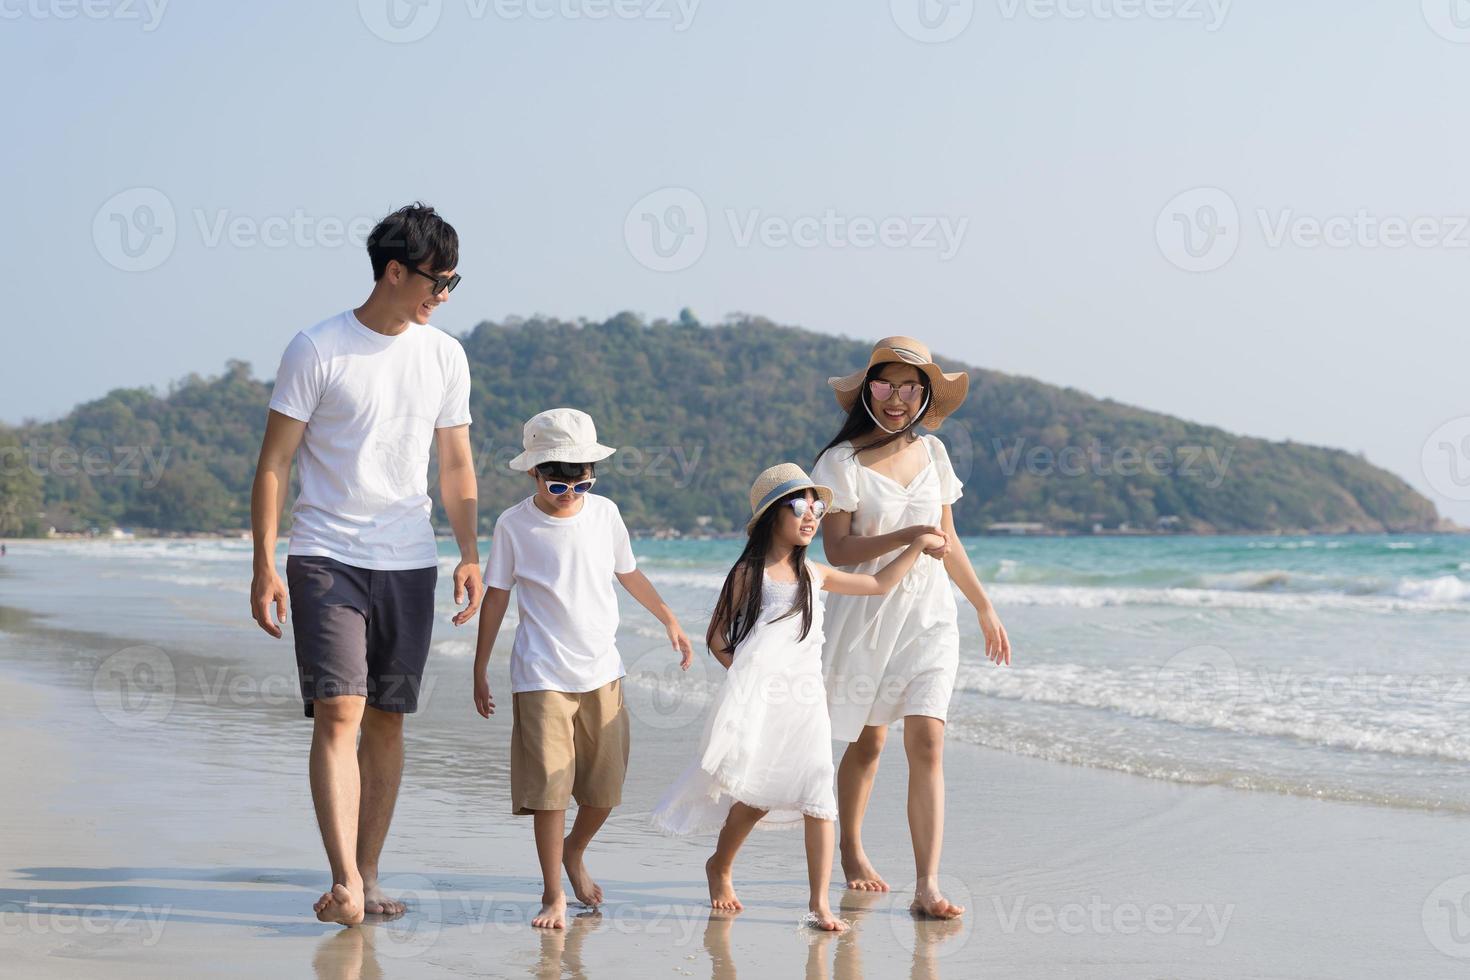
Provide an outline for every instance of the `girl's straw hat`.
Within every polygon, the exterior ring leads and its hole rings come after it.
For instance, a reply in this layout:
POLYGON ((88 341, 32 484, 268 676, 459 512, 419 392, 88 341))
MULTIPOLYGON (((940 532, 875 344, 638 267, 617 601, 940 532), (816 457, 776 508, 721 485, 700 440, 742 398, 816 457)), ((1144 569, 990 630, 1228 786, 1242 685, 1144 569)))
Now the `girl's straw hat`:
POLYGON ((832 492, 830 488, 815 484, 799 465, 787 462, 773 466, 763 471, 756 479, 750 490, 750 501, 752 516, 746 526, 748 534, 764 512, 781 498, 794 492, 807 489, 813 490, 826 507, 830 508, 832 501, 832 492))
POLYGON ((904 336, 893 336, 882 339, 875 344, 867 366, 848 376, 828 378, 828 383, 835 391, 837 399, 844 411, 851 411, 861 395, 867 373, 874 365, 885 363, 903 363, 916 367, 926 374, 932 388, 932 396, 928 408, 920 422, 927 429, 934 430, 963 403, 968 391, 969 379, 965 372, 945 373, 934 363, 927 345, 916 339, 904 336))

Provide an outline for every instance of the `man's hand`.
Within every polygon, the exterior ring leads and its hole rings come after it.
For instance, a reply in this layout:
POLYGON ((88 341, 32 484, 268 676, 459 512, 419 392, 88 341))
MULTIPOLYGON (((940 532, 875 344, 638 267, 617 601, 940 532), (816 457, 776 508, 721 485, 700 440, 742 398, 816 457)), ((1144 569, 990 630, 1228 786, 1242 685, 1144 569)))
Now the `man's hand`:
POLYGON ((461 559, 454 572, 454 601, 457 606, 468 598, 468 606, 456 613, 452 620, 453 624, 458 626, 470 620, 477 614, 485 592, 480 568, 476 562, 461 559))
POLYGON ((275 638, 280 638, 283 634, 279 624, 286 624, 288 596, 285 585, 273 566, 256 570, 252 580, 251 593, 251 610, 254 619, 263 630, 275 638), (271 604, 275 604, 276 620, 272 620, 270 610, 271 604))

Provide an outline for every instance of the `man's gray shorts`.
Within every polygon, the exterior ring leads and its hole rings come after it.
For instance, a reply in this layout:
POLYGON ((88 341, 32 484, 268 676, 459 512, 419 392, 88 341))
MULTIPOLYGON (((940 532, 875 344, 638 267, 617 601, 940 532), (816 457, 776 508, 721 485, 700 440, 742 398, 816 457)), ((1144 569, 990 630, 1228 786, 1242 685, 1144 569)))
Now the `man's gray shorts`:
POLYGON ((345 695, 364 695, 368 706, 392 712, 415 712, 430 643, 438 567, 395 570, 371 570, 348 565, 326 556, 287 556, 287 577, 297 663, 306 717, 313 717, 313 699, 345 695))

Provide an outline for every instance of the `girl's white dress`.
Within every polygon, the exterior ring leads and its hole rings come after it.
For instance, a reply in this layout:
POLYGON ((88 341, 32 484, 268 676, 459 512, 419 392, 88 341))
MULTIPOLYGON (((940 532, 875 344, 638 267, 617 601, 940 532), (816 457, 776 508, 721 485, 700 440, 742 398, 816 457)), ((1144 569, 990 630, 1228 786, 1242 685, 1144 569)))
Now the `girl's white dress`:
POLYGON ((710 707, 698 756, 664 795, 650 816, 655 827, 671 835, 720 831, 734 801, 769 811, 757 827, 799 826, 804 816, 835 820, 837 815, 831 737, 822 671, 823 600, 820 571, 808 561, 812 585, 812 623, 806 639, 800 640, 801 614, 776 621, 793 607, 798 585, 763 579, 761 620, 735 649, 732 664, 710 707))
MULTIPOLYGON (((823 656, 833 738, 848 742, 857 740, 865 725, 885 725, 911 714, 946 719, 958 665, 958 611, 950 581, 940 560, 922 555, 897 588, 883 596, 832 595, 828 610, 823 656)), ((943 506, 959 499, 963 491, 942 442, 934 435, 921 436, 931 460, 907 487, 859 463, 850 442, 841 442, 825 453, 810 473, 813 481, 833 489, 833 510, 852 513, 851 534, 876 536, 917 524, 940 526, 943 506)), ((847 572, 873 574, 899 554, 900 549, 862 564, 842 567, 847 572)))

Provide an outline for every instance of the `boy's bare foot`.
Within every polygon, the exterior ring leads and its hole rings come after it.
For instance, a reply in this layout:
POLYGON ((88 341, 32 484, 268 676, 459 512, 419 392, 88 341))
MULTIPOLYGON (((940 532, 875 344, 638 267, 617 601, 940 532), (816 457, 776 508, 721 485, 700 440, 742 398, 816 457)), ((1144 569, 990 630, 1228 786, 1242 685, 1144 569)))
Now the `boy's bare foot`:
POLYGON ((916 887, 914 900, 909 909, 914 914, 937 919, 956 919, 966 911, 963 906, 954 905, 943 896, 938 887, 937 882, 921 880, 916 887))
POLYGON ((323 894, 312 907, 319 921, 347 925, 356 925, 364 920, 364 902, 360 885, 353 889, 341 884, 334 884, 331 890, 323 894))
POLYGON ((824 901, 819 903, 814 902, 809 905, 810 915, 807 920, 808 924, 817 929, 830 932, 845 932, 849 927, 845 921, 833 915, 828 904, 824 901))
POLYGON ((376 915, 397 916, 401 915, 408 909, 405 903, 389 898, 381 888, 375 877, 371 879, 364 877, 364 910, 366 914, 376 915))
POLYGON ((563 844, 563 865, 573 888, 576 899, 583 905, 595 908, 601 904, 603 899, 603 891, 587 871, 583 860, 584 852, 569 849, 563 844))
POLYGON ((890 886, 877 872, 867 858, 865 853, 860 847, 850 855, 846 848, 842 849, 841 863, 847 888, 857 890, 886 892, 890 890, 890 886))
POLYGON ((708 880, 711 908, 730 912, 743 910, 743 905, 739 900, 734 890, 732 873, 731 869, 718 867, 713 856, 706 863, 706 871, 708 880))
POLYGON ((543 904, 540 911, 532 920, 531 924, 536 928, 559 929, 564 929, 566 924, 566 902, 564 893, 558 891, 555 896, 550 898, 543 893, 543 904))

